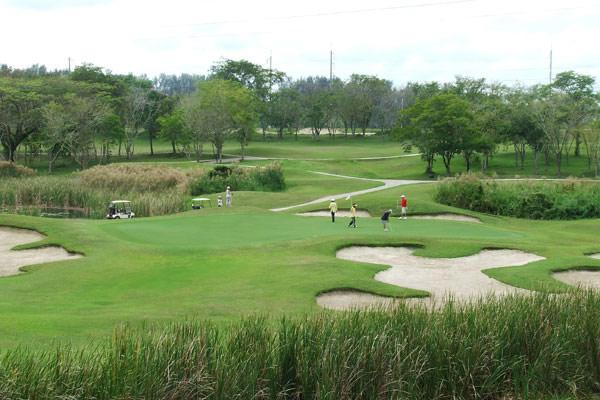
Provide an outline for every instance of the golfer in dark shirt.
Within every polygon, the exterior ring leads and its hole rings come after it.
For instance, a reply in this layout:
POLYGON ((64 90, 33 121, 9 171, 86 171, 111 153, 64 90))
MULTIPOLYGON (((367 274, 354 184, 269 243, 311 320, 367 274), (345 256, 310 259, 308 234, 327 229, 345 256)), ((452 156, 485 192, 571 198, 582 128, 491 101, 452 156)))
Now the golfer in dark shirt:
POLYGON ((392 210, 390 209, 384 212, 381 218, 382 223, 385 231, 387 232, 389 229, 389 219, 392 212, 392 210))

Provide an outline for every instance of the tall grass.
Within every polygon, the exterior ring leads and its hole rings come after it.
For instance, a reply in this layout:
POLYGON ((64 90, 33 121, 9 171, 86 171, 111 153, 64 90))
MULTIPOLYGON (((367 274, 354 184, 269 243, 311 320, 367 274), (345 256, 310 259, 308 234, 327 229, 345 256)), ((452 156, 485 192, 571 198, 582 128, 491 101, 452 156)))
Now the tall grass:
POLYGON ((0 208, 11 210, 21 210, 34 213, 36 209, 49 208, 76 208, 85 210, 88 215, 95 218, 101 218, 105 215, 107 203, 118 198, 133 201, 136 216, 152 216, 176 213, 188 209, 186 200, 190 182, 203 172, 198 170, 183 172, 173 168, 137 166, 113 166, 96 167, 73 176, 65 177, 49 177, 9 178, 0 180, 0 208))
POLYGON ((16 164, 6 161, 0 161, 0 177, 14 177, 29 176, 33 176, 36 174, 35 170, 28 167, 16 164))
POLYGON ((521 218, 552 220, 565 220, 600 217, 600 185, 596 182, 569 180, 562 182, 498 182, 479 179, 476 175, 463 175, 456 179, 448 179, 438 185, 436 200, 441 203, 453 206, 491 214, 510 216, 521 218))
POLYGON ((191 180, 198 178, 204 174, 202 170, 196 169, 190 169, 184 170, 173 168, 149 165, 131 164, 123 164, 121 165, 114 165, 96 166, 78 173, 77 176, 85 186, 106 189, 123 192, 145 192, 150 191, 154 192, 178 188, 183 191, 188 191, 188 186, 191 180))
POLYGON ((600 391, 600 292, 574 291, 561 296, 542 294, 483 300, 468 306, 450 303, 440 311, 402 306, 386 311, 333 314, 327 313, 276 322, 262 317, 247 318, 225 329, 209 323, 190 321, 150 327, 145 330, 118 328, 109 344, 79 351, 63 347, 41 354, 22 349, 7 351, 0 359, 0 398, 188 399, 192 398, 229 399, 478 399, 547 398, 551 396, 586 396, 600 391))

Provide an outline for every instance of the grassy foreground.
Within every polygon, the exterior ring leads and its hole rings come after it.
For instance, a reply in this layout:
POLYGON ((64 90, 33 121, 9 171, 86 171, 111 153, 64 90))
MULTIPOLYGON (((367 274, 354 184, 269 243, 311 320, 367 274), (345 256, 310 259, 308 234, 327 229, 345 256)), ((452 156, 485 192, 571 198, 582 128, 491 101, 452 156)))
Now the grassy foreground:
POLYGON ((189 321, 163 326, 150 326, 144 332, 123 328, 117 330, 108 345, 79 351, 65 347, 39 355, 20 350, 9 351, 0 360, 0 398, 189 399, 420 399, 514 399, 585 398, 600 391, 600 292, 574 291, 562 296, 538 295, 485 300, 467 307, 450 303, 440 312, 402 306, 389 311, 318 315, 297 319, 283 319, 274 324, 261 317, 248 318, 224 329, 213 324, 189 321))

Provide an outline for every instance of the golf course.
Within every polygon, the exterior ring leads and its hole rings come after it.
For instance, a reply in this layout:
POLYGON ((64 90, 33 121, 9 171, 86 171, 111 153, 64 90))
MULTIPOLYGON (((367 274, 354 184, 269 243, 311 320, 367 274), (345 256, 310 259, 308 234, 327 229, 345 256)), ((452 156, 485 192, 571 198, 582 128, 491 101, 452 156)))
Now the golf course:
MULTIPOLYGON (((72 367, 90 362, 74 358, 79 350, 98 346, 108 352, 122 340, 153 349, 166 337, 206 335, 206 329, 237 337, 248 329, 270 331, 283 321, 292 329, 315 329, 322 324, 354 324, 346 329, 393 329, 379 326, 383 314, 398 324, 405 318, 418 318, 455 319, 459 315, 486 315, 483 320, 491 318, 489 308, 527 314, 527 298, 542 307, 581 307, 581 302, 599 304, 600 298, 592 289, 576 289, 579 285, 599 287, 600 261, 592 256, 600 251, 597 238, 598 220, 536 221, 486 214, 442 204, 435 199, 442 181, 425 177, 418 154, 403 153, 401 146, 378 138, 354 139, 337 138, 334 144, 353 157, 339 159, 332 140, 324 139, 321 147, 306 140, 299 143, 300 151, 289 158, 293 142, 255 144, 248 149, 252 156, 241 162, 233 150, 223 164, 255 172, 276 161, 286 177, 284 191, 233 191, 232 207, 216 207, 218 193, 201 194, 209 200, 203 208, 191 210, 191 194, 186 195, 187 210, 172 214, 116 220, 85 218, 48 218, 7 212, 0 215, 0 236, 11 239, 11 246, 0 249, 2 259, 14 261, 0 272, 0 347, 6 351, 5 367, 17 365, 38 354, 50 354, 59 346, 72 367), (408 219, 400 219, 399 199, 403 194, 409 199, 408 219), (385 209, 393 210, 389 231, 384 231, 379 217, 385 209), (348 227, 351 203, 358 207, 357 228, 348 227), (327 205, 334 198, 340 210, 333 224, 327 205), (447 301, 464 311, 451 311, 447 301), (564 270, 576 275, 562 278, 564 270)), ((157 157, 152 161, 124 163, 191 174, 209 172, 215 164, 157 157)), ((222 398, 254 388, 240 389, 241 380, 228 389, 221 387, 222 398)), ((499 154, 497 177, 509 178, 512 171, 502 169, 504 154, 499 154)), ((107 391, 111 393, 127 393, 125 380, 107 391)), ((148 383, 138 387, 137 394, 159 389, 148 383)), ((63 171, 58 177, 66 182, 78 172, 63 171)), ((585 321, 598 321, 597 307, 585 321)), ((13 382, 39 378, 14 375, 13 382)), ((588 328, 598 333, 597 324, 588 328)), ((244 382, 256 381, 246 376, 244 382)))

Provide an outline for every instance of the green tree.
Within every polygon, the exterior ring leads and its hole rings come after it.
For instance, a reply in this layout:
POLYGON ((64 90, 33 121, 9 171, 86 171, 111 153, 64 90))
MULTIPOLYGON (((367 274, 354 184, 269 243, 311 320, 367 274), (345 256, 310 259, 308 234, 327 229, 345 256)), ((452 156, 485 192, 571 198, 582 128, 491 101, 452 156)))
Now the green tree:
POLYGON ((469 102, 452 93, 441 93, 431 97, 418 100, 403 113, 405 117, 407 135, 421 150, 428 163, 427 172, 432 173, 431 167, 435 154, 441 155, 447 174, 451 175, 451 161, 458 154, 465 152, 471 152, 477 144, 472 113, 469 102))
POLYGON ((178 107, 170 114, 161 116, 157 119, 159 127, 159 136, 164 139, 169 141, 172 146, 172 153, 177 155, 177 144, 186 141, 184 140, 185 130, 185 125, 183 115, 183 108, 178 107))
POLYGON ((287 76, 283 72, 258 65, 245 60, 224 60, 211 67, 211 77, 216 79, 227 80, 237 82, 252 92, 258 100, 256 106, 259 116, 259 120, 264 136, 269 122, 269 105, 272 95, 277 88, 285 82, 287 76))
POLYGON ((47 97, 44 93, 44 84, 47 79, 37 78, 32 79, 26 78, 0 78, 0 142, 2 146, 5 159, 14 163, 17 149, 19 145, 31 136, 39 132, 43 125, 43 117, 41 112, 41 108, 46 101, 47 97))
POLYGON ((216 160, 219 164, 222 160, 222 151, 225 140, 230 137, 236 137, 240 143, 243 153, 256 121, 255 101, 251 92, 236 82, 218 79, 213 79, 200 84, 197 94, 192 97, 187 107, 188 112, 184 114, 184 119, 200 141, 204 137, 214 146, 216 160))

